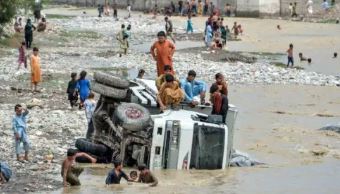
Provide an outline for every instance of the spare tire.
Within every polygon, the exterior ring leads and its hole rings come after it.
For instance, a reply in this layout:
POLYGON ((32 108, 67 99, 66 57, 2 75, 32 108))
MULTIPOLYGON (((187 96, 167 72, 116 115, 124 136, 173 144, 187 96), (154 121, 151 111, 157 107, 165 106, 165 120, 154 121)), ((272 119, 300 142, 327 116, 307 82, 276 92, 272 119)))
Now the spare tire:
POLYGON ((122 99, 126 98, 127 94, 127 89, 119 89, 108 86, 98 83, 94 82, 93 84, 92 82, 92 87, 91 87, 93 91, 104 96, 109 97, 116 99, 122 99))
POLYGON ((75 147, 80 151, 95 155, 96 156, 106 156, 108 149, 105 145, 93 143, 88 140, 84 138, 80 138, 76 140, 75 147))
POLYGON ((94 79, 99 83, 105 84, 106 85, 115 87, 119 88, 126 89, 128 88, 130 83, 129 81, 113 75, 107 73, 101 72, 95 72, 94 75, 94 79))
POLYGON ((151 119, 150 114, 148 110, 142 106, 134 103, 122 103, 116 108, 115 113, 116 116, 120 122, 123 128, 124 128, 131 131, 139 131, 145 129, 149 124, 151 119))

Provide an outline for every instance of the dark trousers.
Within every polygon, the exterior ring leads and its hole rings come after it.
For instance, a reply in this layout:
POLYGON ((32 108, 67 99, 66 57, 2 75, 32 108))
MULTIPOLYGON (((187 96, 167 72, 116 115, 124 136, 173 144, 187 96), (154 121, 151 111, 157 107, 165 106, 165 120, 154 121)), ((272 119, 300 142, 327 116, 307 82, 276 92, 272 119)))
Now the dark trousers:
POLYGON ((29 48, 31 48, 32 43, 33 39, 33 35, 25 35, 25 42, 27 50, 29 48))
POLYGON ((290 63, 292 67, 293 65, 294 67, 294 61, 293 57, 289 57, 288 55, 288 59, 287 66, 288 68, 290 63))
POLYGON ((94 131, 94 126, 93 125, 92 118, 91 120, 88 124, 88 127, 86 135, 86 139, 91 139, 93 135, 94 131))

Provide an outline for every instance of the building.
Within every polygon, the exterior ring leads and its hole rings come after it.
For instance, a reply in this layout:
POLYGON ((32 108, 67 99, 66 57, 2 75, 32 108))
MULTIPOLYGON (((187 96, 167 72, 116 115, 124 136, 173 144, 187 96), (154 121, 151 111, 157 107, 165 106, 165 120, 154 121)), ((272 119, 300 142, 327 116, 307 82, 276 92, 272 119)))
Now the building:
MULTIPOLYGON (((208 0, 214 3, 215 6, 222 10, 223 10, 225 5, 228 3, 235 9, 235 12, 238 17, 251 17, 274 16, 285 16, 289 14, 289 3, 297 2, 297 10, 298 14, 306 14, 306 2, 299 0, 208 0)), ((171 0, 52 0, 52 2, 58 3, 69 4, 73 4, 83 6, 95 6, 99 4, 105 4, 105 2, 111 4, 115 2, 120 7, 126 7, 128 3, 132 5, 133 10, 150 10, 157 4, 159 8, 162 8, 170 5, 171 0)), ((319 8, 323 0, 314 0, 314 7, 319 8)), ((172 0, 177 5, 178 5, 178 0, 172 0)), ((187 0, 183 0, 184 2, 187 0)))

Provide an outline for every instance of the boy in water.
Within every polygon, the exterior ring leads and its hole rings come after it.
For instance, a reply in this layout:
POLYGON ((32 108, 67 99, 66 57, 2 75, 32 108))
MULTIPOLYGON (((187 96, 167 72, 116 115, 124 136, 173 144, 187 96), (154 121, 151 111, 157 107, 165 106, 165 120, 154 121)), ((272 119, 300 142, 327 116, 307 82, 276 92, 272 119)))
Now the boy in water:
POLYGON ((15 147, 18 161, 23 161, 23 160, 20 156, 20 144, 23 143, 25 154, 24 160, 29 161, 28 156, 28 155, 30 148, 30 142, 26 131, 27 127, 26 117, 28 114, 29 113, 28 110, 23 108, 22 105, 18 104, 16 105, 15 106, 15 114, 12 121, 13 130, 15 138, 15 147))
POLYGON ((304 57, 302 53, 299 53, 300 62, 301 61, 306 61, 307 59, 308 58, 304 57))
POLYGON ((71 107, 72 109, 75 105, 76 107, 76 103, 78 99, 78 95, 76 91, 77 83, 77 79, 76 81, 77 74, 75 73, 71 73, 71 79, 68 84, 67 92, 68 96, 68 101, 69 99, 71 107))
POLYGON ((288 57, 288 61, 287 66, 288 68, 290 63, 293 68, 294 64, 293 51, 293 44, 291 44, 290 43, 289 48, 287 51, 288 57))
POLYGON ((122 163, 119 159, 119 161, 114 161, 114 169, 113 169, 109 172, 105 182, 107 185, 114 184, 120 184, 120 181, 122 177, 127 181, 132 181, 132 179, 128 177, 124 171, 122 169, 122 163))
POLYGON ((143 164, 139 166, 138 165, 138 169, 140 172, 139 177, 137 181, 138 182, 145 183, 152 187, 157 186, 158 182, 157 178, 156 178, 150 170, 146 168, 147 167, 143 164))
POLYGON ((77 152, 77 150, 73 149, 69 149, 67 152, 67 157, 63 162, 62 164, 61 175, 63 178, 63 183, 64 187, 67 187, 68 183, 72 186, 78 185, 82 185, 81 184, 78 177, 82 173, 83 169, 83 168, 75 166, 75 159, 78 157, 85 157, 89 159, 92 163, 96 163, 97 160, 89 155, 85 153, 81 152, 77 152))

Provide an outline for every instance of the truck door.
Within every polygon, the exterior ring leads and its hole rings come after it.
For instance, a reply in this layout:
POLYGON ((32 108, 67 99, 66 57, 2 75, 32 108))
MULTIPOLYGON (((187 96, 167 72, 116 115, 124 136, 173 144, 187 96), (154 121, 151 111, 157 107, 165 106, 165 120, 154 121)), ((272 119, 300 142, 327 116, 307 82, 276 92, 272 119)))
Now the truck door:
POLYGON ((179 150, 180 130, 180 121, 166 121, 166 125, 164 141, 163 152, 163 160, 162 158, 163 163, 162 165, 164 169, 177 169, 178 159, 179 150))
POLYGON ((223 166, 223 159, 225 151, 224 152, 225 142, 225 132, 224 128, 211 127, 202 125, 195 124, 194 129, 193 140, 191 153, 190 168, 201 169, 221 169, 223 166))

